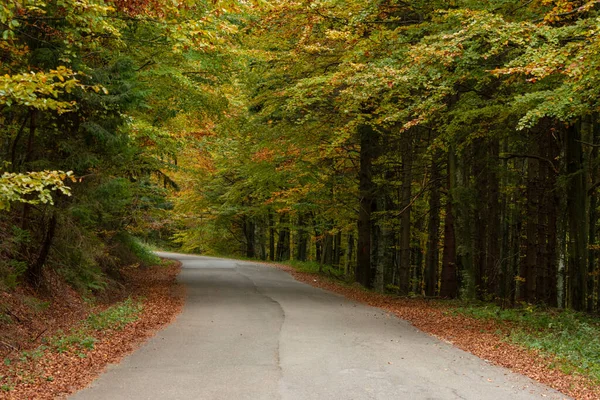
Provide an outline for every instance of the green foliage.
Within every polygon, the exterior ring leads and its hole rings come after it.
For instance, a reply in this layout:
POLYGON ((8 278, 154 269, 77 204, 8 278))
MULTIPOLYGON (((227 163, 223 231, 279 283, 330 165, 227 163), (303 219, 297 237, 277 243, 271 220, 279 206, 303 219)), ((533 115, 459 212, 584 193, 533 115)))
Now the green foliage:
POLYGON ((119 233, 113 240, 115 247, 111 253, 129 265, 134 264, 139 264, 144 267, 148 267, 161 264, 161 259, 153 253, 149 246, 145 245, 142 241, 128 233, 124 232, 125 233, 119 233))
MULTIPOLYGON (((212 4, 205 2, 189 7, 169 2, 151 2, 143 7, 127 2, 63 0, 55 2, 33 0, 0 5, 0 59, 0 157, 3 161, 0 179, 0 206, 8 225, 17 225, 30 234, 31 241, 0 250, 0 273, 7 287, 15 287, 25 275, 30 279, 41 276, 39 272, 30 273, 32 268, 54 268, 73 286, 85 292, 104 289, 110 280, 104 275, 129 262, 156 263, 156 259, 129 238, 126 232, 147 237, 169 223, 165 213, 173 206, 164 197, 179 186, 169 175, 177 168, 177 156, 203 128, 199 109, 221 110, 225 98, 219 94, 209 94, 205 87, 214 81, 203 77, 203 71, 220 69, 226 62, 219 54, 227 45, 237 25, 223 16, 224 12, 239 13, 242 7, 233 0, 212 4), (46 260, 36 260, 45 239, 52 244, 46 260), (57 221, 58 228, 49 229, 51 221, 57 221)), ((2 233, 2 243, 17 240, 15 235, 2 233)))

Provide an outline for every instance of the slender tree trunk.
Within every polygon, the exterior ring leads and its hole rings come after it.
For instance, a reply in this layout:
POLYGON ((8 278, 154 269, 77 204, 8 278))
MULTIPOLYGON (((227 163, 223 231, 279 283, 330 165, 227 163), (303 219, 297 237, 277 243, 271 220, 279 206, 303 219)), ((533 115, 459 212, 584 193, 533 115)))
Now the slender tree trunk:
MULTIPOLYGON (((376 290, 381 292, 384 291, 386 282, 386 270, 390 267, 387 255, 389 254, 390 248, 393 244, 390 240, 390 230, 388 224, 387 216, 383 216, 379 220, 377 225, 374 229, 374 236, 379 237, 374 242, 378 242, 378 246, 374 246, 376 255, 373 260, 376 266, 375 285, 376 290)), ((378 210, 387 211, 385 195, 383 195, 378 197, 378 210)))
POLYGON ((246 247, 246 257, 250 258, 254 258, 256 256, 255 249, 255 225, 253 221, 248 217, 244 217, 243 224, 243 232, 245 237, 246 247))
MULTIPOLYGON (((510 295, 510 281, 512 278, 510 271, 510 249, 509 245, 510 241, 510 213, 508 199, 508 195, 505 191, 509 184, 508 160, 504 160, 502 167, 502 188, 500 198, 500 228, 501 232, 500 235, 501 239, 500 250, 500 275, 499 280, 500 284, 499 291, 499 295, 502 300, 503 307, 510 303, 509 297, 510 295)), ((504 139, 502 143, 502 153, 508 153, 508 140, 504 139)))
POLYGON ((342 247, 342 233, 341 231, 337 231, 336 235, 334 237, 334 243, 333 258, 332 263, 335 267, 339 269, 340 267, 340 261, 343 250, 342 247))
MULTIPOLYGON (((513 207, 510 212, 511 216, 511 228, 509 234, 509 264, 508 287, 509 299, 511 307, 514 304, 519 295, 520 283, 515 278, 520 275, 520 252, 522 245, 522 216, 517 207, 513 207)), ((517 202, 517 195, 512 195, 512 202, 517 202)))
POLYGON ((575 125, 568 130, 566 140, 567 172, 569 179, 567 198, 567 203, 569 227, 569 261, 568 265, 569 289, 569 307, 581 311, 586 310, 588 305, 587 292, 588 267, 587 246, 588 235, 586 201, 587 197, 581 138, 581 130, 589 129, 589 123, 575 125))
POLYGON ((333 241, 333 236, 327 231, 324 235, 323 240, 321 256, 320 263, 321 266, 326 265, 331 265, 333 241))
MULTIPOLYGON (((589 244, 596 246, 594 251, 590 251, 589 269, 596 278, 596 313, 600 315, 600 268, 598 254, 598 239, 597 235, 598 223, 598 204, 597 197, 599 188, 595 187, 589 194, 590 198, 590 216, 589 239, 589 244)), ((595 185, 597 179, 600 179, 599 152, 598 146, 594 146, 590 155, 590 172, 592 180, 591 184, 595 185)), ((597 144, 600 139, 600 122, 597 114, 594 115, 593 134, 593 142, 597 144)))
POLYGON ((54 239, 57 223, 57 218, 55 214, 52 214, 44 238, 41 249, 35 262, 29 265, 26 271, 26 275, 30 283, 36 287, 40 285, 43 275, 43 267, 46 261, 54 239))
POLYGON ((350 273, 350 265, 352 265, 354 249, 354 237, 352 233, 347 234, 347 243, 346 254, 345 267, 344 272, 347 277, 350 273))
POLYGON ((539 182, 538 173, 539 175, 539 161, 531 158, 527 160, 528 171, 527 169, 527 206, 526 233, 527 237, 526 244, 526 254, 521 266, 520 276, 522 285, 519 291, 519 299, 523 301, 535 302, 536 285, 538 234, 537 228, 538 224, 539 182))
POLYGON ((357 262, 355 272, 355 278, 358 283, 365 287, 371 287, 373 279, 371 265, 371 233, 372 226, 371 219, 374 197, 375 185, 373 181, 373 161, 375 157, 376 142, 375 133, 372 127, 368 125, 362 125, 358 130, 360 145, 360 156, 359 189, 360 194, 358 222, 358 239, 357 262))
POLYGON ((14 172, 18 171, 17 170, 17 165, 16 158, 17 148, 28 121, 31 115, 29 112, 24 119, 16 136, 12 144, 11 149, 11 170, 14 172))
POLYGON ((431 165, 431 180, 429 202, 428 236, 425 271, 425 292, 427 296, 435 296, 437 291, 439 262, 440 218, 441 197, 439 187, 441 183, 441 177, 439 161, 442 157, 439 151, 434 154, 431 165))
MULTIPOLYGON (((587 194, 586 201, 586 205, 588 212, 587 253, 588 260, 587 261, 587 311, 591 313, 594 309, 594 286, 595 264, 596 259, 595 254, 596 250, 590 250, 588 245, 594 245, 596 241, 597 217, 597 199, 592 192, 588 190, 598 176, 598 170, 596 160, 597 159, 598 147, 590 147, 584 152, 585 188, 587 194)), ((595 142, 598 135, 597 129, 598 125, 592 117, 587 117, 585 121, 586 127, 582 133, 583 142, 590 143, 595 142)))
MULTIPOLYGON (((425 296, 424 269, 424 263, 423 250, 421 247, 421 241, 414 240, 411 249, 411 262, 412 266, 411 283, 411 291, 416 294, 421 296, 425 296)), ((417 232, 424 232, 424 218, 420 218, 415 221, 414 230, 417 232)))
POLYGON ((476 198, 474 204, 474 212, 475 222, 474 226, 475 232, 473 239, 474 282, 477 298, 483 298, 486 292, 485 275, 485 271, 487 270, 486 239, 488 235, 489 221, 489 211, 486 203, 488 191, 489 180, 486 162, 487 162, 486 139, 482 138, 474 142, 473 146, 474 158, 472 167, 475 181, 475 188, 476 198))
POLYGON ((488 295, 496 295, 499 293, 500 275, 500 247, 501 243, 500 238, 501 230, 499 188, 499 179, 497 171, 498 169, 499 143, 497 139, 491 139, 489 145, 489 162, 487 167, 488 185, 487 201, 486 203, 488 219, 488 234, 486 238, 486 260, 484 274, 484 278, 486 286, 486 291, 488 295))
MULTIPOLYGON (((558 245, 557 238, 557 221, 558 203, 556 179, 556 173, 549 163, 545 162, 539 164, 540 168, 541 190, 539 209, 538 238, 539 242, 538 261, 538 279, 536 285, 536 299, 548 305, 557 306, 557 259, 556 254, 558 245)), ((554 160, 558 158, 558 149, 550 126, 546 126, 541 133, 540 144, 541 155, 548 160, 554 160)))
POLYGON ((413 154, 412 137, 409 132, 405 132, 401 140, 402 172, 402 176, 401 199, 399 208, 403 211, 400 217, 400 241, 399 245, 400 253, 399 273, 398 275, 400 291, 401 294, 408 294, 410 287, 411 253, 411 207, 410 203, 412 198, 413 154))
POLYGON ((297 237, 296 254, 296 259, 300 261, 307 261, 307 242, 308 238, 305 219, 304 215, 300 213, 298 217, 298 225, 296 239, 297 237))
POLYGON ((440 291, 440 296, 446 298, 456 298, 458 294, 457 265, 456 242, 454 221, 453 198, 452 193, 456 186, 456 156, 454 147, 450 146, 448 153, 448 192, 445 211, 444 242, 442 264, 442 271, 440 291))
POLYGON ((277 261, 286 261, 290 259, 290 239, 289 226, 286 225, 289 223, 289 214, 283 214, 280 218, 279 236, 277 243, 277 261))
POLYGON ((271 261, 275 261, 276 254, 275 251, 275 234, 273 213, 270 209, 268 213, 269 235, 269 258, 271 261))

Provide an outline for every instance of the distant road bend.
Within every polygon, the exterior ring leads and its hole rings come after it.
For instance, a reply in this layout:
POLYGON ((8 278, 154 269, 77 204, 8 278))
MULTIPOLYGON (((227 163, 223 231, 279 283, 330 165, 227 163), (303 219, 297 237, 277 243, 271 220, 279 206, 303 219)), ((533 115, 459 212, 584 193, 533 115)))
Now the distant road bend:
POLYGON ((382 311, 350 301, 340 296, 297 282, 288 274, 275 268, 248 262, 170 253, 158 253, 163 257, 181 260, 184 266, 178 280, 187 287, 186 306, 178 319, 118 365, 112 366, 90 387, 72 396, 74 400, 162 399, 203 400, 338 399, 342 400, 383 399, 406 400, 461 399, 478 400, 563 399, 567 397, 527 378, 495 366, 417 330, 408 323, 382 311))

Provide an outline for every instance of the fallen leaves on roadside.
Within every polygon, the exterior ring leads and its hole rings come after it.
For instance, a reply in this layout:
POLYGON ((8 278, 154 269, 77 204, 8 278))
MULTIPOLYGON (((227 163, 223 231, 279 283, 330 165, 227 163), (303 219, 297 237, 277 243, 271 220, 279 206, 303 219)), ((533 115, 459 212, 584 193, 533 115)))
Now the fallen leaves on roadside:
MULTIPOLYGON (((183 307, 183 288, 177 285, 175 280, 180 268, 180 264, 172 263, 167 266, 158 266, 150 268, 131 268, 123 271, 129 295, 143 302, 143 309, 137 320, 126 325, 121 329, 109 329, 95 332, 93 349, 72 348, 61 353, 47 349, 30 360, 13 365, 6 363, 0 366, 0 374, 12 385, 11 390, 0 392, 0 397, 13 400, 32 399, 54 399, 64 397, 88 385, 101 373, 108 364, 117 362, 132 351, 164 325, 170 323, 183 307)), ((61 324, 61 329, 73 327, 86 316, 80 309, 76 318, 68 318, 61 324)), ((72 311, 64 314, 71 315, 72 311)))

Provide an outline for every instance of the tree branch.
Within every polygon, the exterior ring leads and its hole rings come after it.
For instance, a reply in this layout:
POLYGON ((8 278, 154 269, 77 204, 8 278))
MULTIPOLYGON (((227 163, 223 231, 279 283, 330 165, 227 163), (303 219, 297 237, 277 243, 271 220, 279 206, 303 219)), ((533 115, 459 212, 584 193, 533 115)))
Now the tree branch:
POLYGON ((543 161, 549 164, 552 170, 557 174, 560 173, 558 169, 554 164, 552 160, 539 156, 534 155, 520 154, 515 154, 510 153, 499 156, 499 159, 503 159, 508 160, 506 159, 521 158, 525 158, 536 159, 540 161, 543 161))

